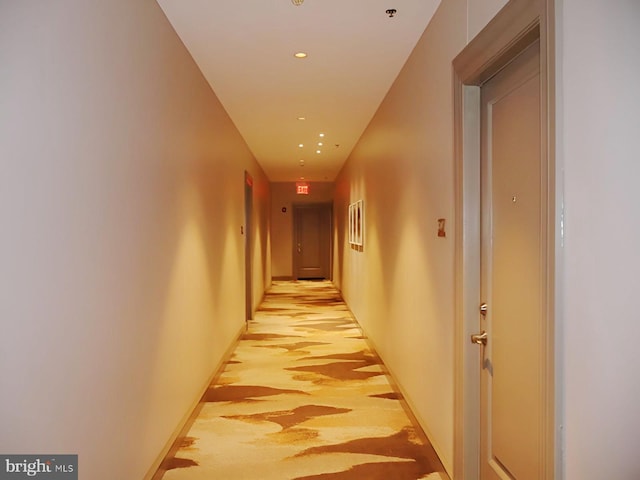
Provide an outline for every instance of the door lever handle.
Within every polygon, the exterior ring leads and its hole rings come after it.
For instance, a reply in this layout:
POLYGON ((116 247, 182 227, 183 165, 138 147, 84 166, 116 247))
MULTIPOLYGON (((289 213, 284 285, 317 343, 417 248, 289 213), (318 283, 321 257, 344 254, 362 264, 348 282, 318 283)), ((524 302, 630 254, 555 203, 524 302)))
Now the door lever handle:
POLYGON ((484 345, 483 346, 487 344, 488 335, 486 331, 482 331, 481 333, 471 335, 471 342, 475 344, 482 345, 484 345))

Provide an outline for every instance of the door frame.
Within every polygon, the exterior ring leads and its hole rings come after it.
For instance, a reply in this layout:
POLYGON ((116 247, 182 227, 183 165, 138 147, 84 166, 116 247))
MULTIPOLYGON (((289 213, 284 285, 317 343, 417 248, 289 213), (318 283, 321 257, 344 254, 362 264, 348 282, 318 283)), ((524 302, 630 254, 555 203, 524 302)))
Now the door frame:
POLYGON ((562 479, 560 424, 561 408, 555 359, 556 315, 556 253, 558 249, 560 229, 557 224, 558 220, 555 151, 555 83, 554 0, 511 0, 463 50, 453 61, 455 180, 456 238, 455 245, 455 321, 454 459, 454 479, 480 478, 480 349, 470 342, 470 336, 479 330, 480 280, 480 209, 481 108, 480 95, 481 85, 491 78, 536 40, 540 40, 541 128, 541 162, 546 194, 542 199, 542 209, 546 214, 546 230, 543 235, 547 248, 543 268, 546 274, 545 309, 542 330, 543 343, 542 362, 544 393, 541 460, 544 466, 544 479, 562 479))
POLYGON ((244 175, 244 214, 245 218, 244 227, 244 237, 245 267, 245 321, 248 323, 253 317, 253 292, 252 283, 253 279, 252 258, 252 234, 253 212, 253 179, 249 172, 245 170, 244 175))
POLYGON ((292 208, 293 212, 292 219, 292 248, 291 252, 292 258, 292 277, 294 280, 298 280, 298 273, 299 265, 297 250, 297 213, 301 210, 311 208, 327 208, 329 215, 329 235, 328 256, 328 279, 333 280, 333 221, 333 204, 329 202, 316 202, 312 203, 293 203, 292 208))

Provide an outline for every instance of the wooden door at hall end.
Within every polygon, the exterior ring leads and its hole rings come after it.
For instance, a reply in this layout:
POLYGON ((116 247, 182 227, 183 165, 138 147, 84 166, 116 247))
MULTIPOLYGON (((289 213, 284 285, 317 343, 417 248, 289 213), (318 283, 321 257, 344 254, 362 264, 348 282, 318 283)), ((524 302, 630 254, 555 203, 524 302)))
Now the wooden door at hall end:
POLYGON ((293 256, 294 278, 299 279, 330 279, 331 245, 331 224, 332 208, 331 204, 313 204, 311 205, 294 205, 294 247, 293 256))

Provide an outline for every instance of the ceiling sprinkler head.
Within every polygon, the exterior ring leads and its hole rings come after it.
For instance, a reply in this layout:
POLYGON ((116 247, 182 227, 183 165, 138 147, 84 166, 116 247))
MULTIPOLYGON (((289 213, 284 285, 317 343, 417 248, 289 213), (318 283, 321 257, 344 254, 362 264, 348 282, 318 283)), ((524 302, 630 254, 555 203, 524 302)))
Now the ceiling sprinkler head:
POLYGON ((397 12, 397 10, 395 9, 388 9, 387 8, 386 13, 390 18, 393 18, 397 12))

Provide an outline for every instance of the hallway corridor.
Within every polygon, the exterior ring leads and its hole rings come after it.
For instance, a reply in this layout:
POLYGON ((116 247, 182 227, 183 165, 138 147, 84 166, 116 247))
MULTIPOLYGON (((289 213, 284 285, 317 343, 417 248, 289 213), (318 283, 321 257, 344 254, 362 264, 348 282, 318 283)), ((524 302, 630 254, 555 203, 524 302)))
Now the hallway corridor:
POLYGON ((205 394, 198 413, 186 437, 180 440, 179 450, 164 461, 154 480, 254 479, 258 480, 367 479, 416 479, 443 480, 448 479, 432 447, 404 410, 399 393, 392 388, 378 357, 372 352, 339 293, 330 282, 273 282, 247 331, 241 338, 232 356, 205 394))

